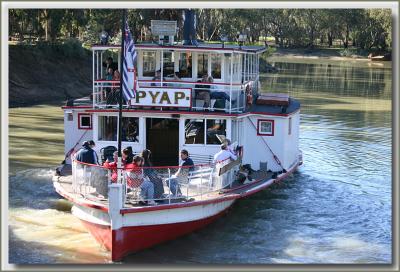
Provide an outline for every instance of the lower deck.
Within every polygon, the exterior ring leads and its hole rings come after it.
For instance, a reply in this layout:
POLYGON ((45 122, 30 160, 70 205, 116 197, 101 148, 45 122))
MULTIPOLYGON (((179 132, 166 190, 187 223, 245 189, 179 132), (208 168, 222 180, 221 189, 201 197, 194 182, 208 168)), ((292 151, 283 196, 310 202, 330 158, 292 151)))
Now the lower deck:
MULTIPOLYGON (((198 185, 194 184, 188 184, 181 197, 175 197, 169 192, 169 188, 164 179, 163 183, 164 193, 161 198, 155 199, 157 205, 164 205, 188 202, 209 200, 218 198, 222 195, 236 194, 240 194, 245 192, 265 181, 270 180, 277 175, 269 171, 261 170, 252 172, 250 180, 248 176, 245 181, 241 183, 236 181, 233 182, 228 186, 223 189, 218 190, 201 192, 198 185)), ((60 173, 60 176, 56 176, 54 180, 59 188, 59 193, 68 199, 68 198, 80 201, 88 201, 100 206, 109 207, 108 192, 108 183, 100 186, 97 184, 90 185, 86 184, 81 185, 79 192, 76 192, 73 186, 73 177, 71 174, 71 167, 67 164, 60 173)), ((124 208, 130 208, 144 206, 148 206, 147 200, 138 198, 138 191, 127 192, 125 198, 124 208)))

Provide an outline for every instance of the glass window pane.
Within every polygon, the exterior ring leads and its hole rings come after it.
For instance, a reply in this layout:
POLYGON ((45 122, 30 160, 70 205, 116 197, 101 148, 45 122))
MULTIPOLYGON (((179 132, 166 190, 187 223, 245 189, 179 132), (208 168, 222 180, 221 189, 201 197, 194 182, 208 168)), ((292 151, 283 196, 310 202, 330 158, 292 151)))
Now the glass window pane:
POLYGON ((208 54, 198 54, 198 67, 197 78, 201 79, 205 74, 208 75, 208 54))
POLYGON ((191 52, 182 52, 184 53, 180 53, 179 64, 179 75, 177 75, 181 78, 192 78, 192 56, 191 52))
POLYGON ((91 125, 91 117, 89 116, 81 116, 81 127, 90 127, 91 125))
POLYGON ((191 119, 185 121, 185 144, 204 144, 204 120, 202 119, 191 119))
POLYGON ((264 133, 271 133, 272 131, 272 123, 268 121, 265 121, 261 122, 261 132, 264 133))
POLYGON ((213 54, 211 56, 211 76, 215 79, 221 79, 221 55, 213 54))
POLYGON ((98 140, 101 141, 116 141, 117 139, 117 117, 115 116, 99 116, 98 129, 98 140))
POLYGON ((133 142, 139 142, 139 118, 135 117, 122 117, 122 141, 133 142))
POLYGON ((156 52, 154 51, 144 51, 143 54, 143 76, 146 77, 153 77, 155 76, 156 64, 156 52))
POLYGON ((218 120, 207 120, 207 144, 221 144, 222 142, 226 137, 226 120, 216 119, 218 120))
POLYGON ((171 52, 164 52, 163 55, 163 77, 173 77, 174 73, 174 64, 173 53, 171 52))

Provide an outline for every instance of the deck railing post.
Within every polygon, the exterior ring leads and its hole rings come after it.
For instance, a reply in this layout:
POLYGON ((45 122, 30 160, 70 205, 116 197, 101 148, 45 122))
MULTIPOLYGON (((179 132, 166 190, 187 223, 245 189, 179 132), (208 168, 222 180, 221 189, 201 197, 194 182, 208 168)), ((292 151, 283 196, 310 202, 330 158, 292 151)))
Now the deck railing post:
MULTIPOLYGON (((233 53, 231 53, 230 66, 230 90, 229 97, 232 98, 232 89, 233 79, 233 53)), ((229 104, 229 113, 231 113, 232 109, 232 99, 231 100, 229 104)))
POLYGON ((122 221, 120 211, 123 207, 124 202, 123 197, 124 199, 123 188, 123 184, 117 183, 113 183, 109 185, 109 214, 111 221, 111 228, 114 229, 118 229, 122 227, 122 221))
POLYGON ((170 184, 171 178, 171 172, 169 167, 168 170, 168 181, 169 195, 169 199, 168 197, 169 201, 169 205, 171 202, 171 188, 170 184))

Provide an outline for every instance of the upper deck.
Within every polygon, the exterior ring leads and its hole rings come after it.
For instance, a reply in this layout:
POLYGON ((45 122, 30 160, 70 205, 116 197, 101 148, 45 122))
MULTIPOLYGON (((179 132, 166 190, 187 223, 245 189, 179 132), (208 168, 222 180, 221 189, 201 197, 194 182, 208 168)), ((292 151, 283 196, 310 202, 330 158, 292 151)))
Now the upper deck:
MULTIPOLYGON (((193 111, 217 111, 231 113, 240 113, 245 112, 247 107, 258 92, 259 84, 259 58, 266 48, 262 46, 245 46, 229 44, 207 43, 200 43, 196 46, 177 43, 170 45, 162 45, 154 43, 140 43, 135 45, 137 53, 135 65, 135 71, 129 71, 135 74, 137 80, 136 91, 131 91, 136 95, 133 99, 124 102, 124 108, 133 108, 146 107, 153 110, 182 109, 193 111)), ((112 108, 117 106, 119 94, 119 75, 121 70, 120 49, 119 45, 94 45, 92 49, 93 53, 93 108, 112 108), (111 76, 109 68, 113 68, 111 76)))

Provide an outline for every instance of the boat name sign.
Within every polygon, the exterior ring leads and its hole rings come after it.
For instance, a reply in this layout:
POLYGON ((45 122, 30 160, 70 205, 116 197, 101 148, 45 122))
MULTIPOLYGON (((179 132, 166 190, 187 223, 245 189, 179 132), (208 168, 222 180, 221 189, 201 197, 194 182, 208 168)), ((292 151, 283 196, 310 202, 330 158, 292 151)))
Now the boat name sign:
POLYGON ((150 106, 156 106, 179 107, 191 107, 191 88, 139 88, 137 92, 136 97, 131 100, 131 105, 150 106))

